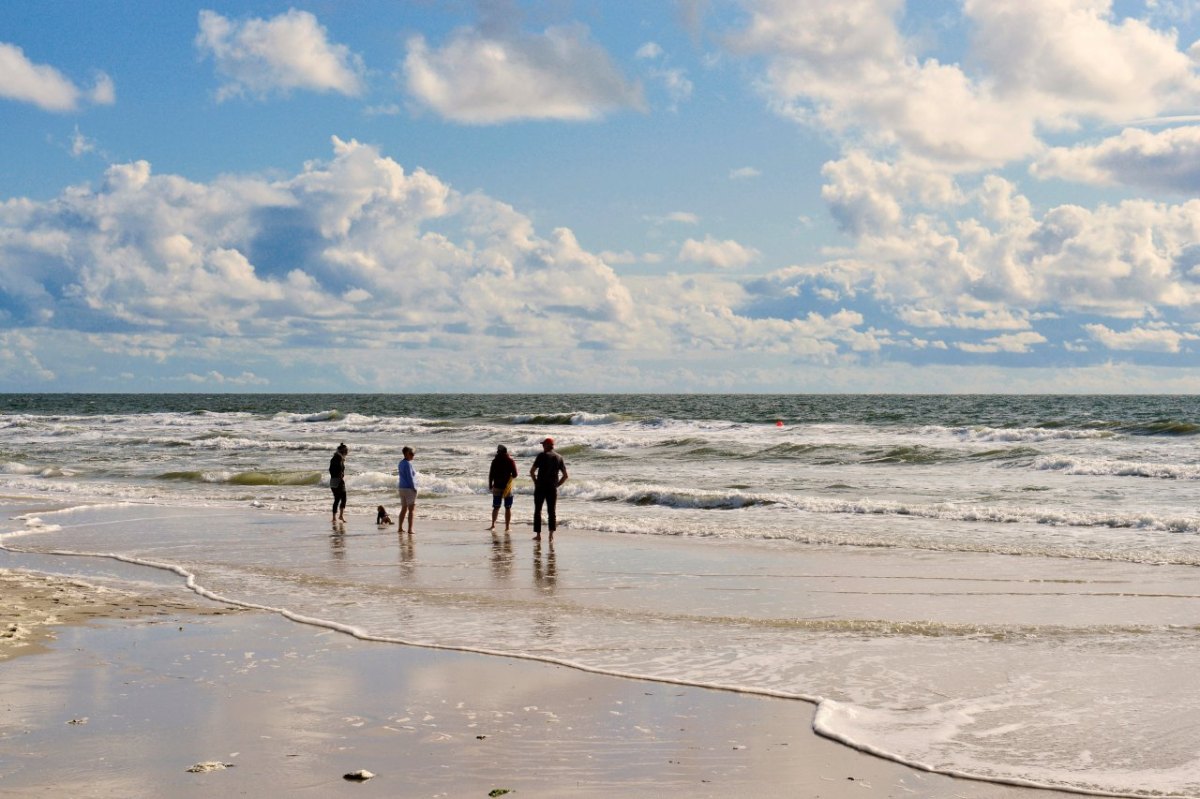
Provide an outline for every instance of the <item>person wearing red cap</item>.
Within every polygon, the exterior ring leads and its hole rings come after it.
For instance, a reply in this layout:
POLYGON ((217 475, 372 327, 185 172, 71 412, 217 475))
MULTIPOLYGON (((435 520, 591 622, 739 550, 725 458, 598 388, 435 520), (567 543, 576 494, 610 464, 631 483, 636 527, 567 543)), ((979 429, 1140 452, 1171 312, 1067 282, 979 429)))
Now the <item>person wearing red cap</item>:
POLYGON ((534 541, 541 541, 542 505, 546 504, 549 538, 552 543, 556 527, 556 513, 557 489, 568 480, 568 474, 563 458, 554 449, 554 440, 548 436, 542 441, 543 451, 536 456, 530 471, 530 475, 534 482, 534 503, 535 507, 534 526, 534 541))

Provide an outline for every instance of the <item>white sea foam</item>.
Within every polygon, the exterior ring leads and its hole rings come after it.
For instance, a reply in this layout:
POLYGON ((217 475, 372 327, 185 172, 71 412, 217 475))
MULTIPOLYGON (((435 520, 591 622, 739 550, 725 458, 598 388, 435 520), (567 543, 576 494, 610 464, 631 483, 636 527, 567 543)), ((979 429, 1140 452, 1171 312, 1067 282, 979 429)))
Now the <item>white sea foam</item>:
POLYGON ((1191 480, 1200 479, 1200 466, 1192 464, 1130 462, 1105 459, 1091 459, 1064 455, 1040 457, 1033 461, 1031 468, 1040 470, 1059 471, 1073 475, 1132 477, 1191 480))
POLYGON ((936 434, 943 431, 963 440, 981 442, 1026 443, 1054 441, 1101 439, 1112 438, 1115 434, 1111 431, 1099 430, 1051 428, 1008 428, 974 427, 944 428, 934 426, 925 429, 925 432, 936 434))

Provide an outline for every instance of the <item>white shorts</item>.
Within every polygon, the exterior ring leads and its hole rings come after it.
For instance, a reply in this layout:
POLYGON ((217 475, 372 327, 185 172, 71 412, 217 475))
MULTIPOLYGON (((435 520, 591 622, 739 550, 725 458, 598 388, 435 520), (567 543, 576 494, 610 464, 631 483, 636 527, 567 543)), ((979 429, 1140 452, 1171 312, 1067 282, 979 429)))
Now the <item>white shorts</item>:
POLYGON ((414 489, 398 488, 400 502, 402 506, 409 507, 414 506, 417 498, 417 490, 414 489))

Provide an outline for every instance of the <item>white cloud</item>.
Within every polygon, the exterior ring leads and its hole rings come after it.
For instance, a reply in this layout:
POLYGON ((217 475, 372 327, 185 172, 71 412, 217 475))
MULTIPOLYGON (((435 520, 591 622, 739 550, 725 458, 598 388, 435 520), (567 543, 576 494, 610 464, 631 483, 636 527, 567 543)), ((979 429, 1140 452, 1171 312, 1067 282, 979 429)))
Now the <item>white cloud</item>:
POLYGON ((735 53, 765 56, 768 62, 764 84, 772 103, 781 114, 842 134, 854 134, 879 147, 899 147, 922 158, 969 167, 1001 163, 1033 151, 1036 145, 1033 117, 1018 106, 997 101, 986 86, 973 81, 957 66, 917 60, 896 28, 896 19, 904 4, 899 0, 847 0, 837 3, 796 3, 789 0, 747 0, 750 17, 747 26, 727 41, 735 53))
POLYGON ((840 160, 826 163, 821 170, 826 181, 821 190, 822 197, 829 205, 831 213, 843 229, 855 236, 883 236, 900 226, 904 219, 905 209, 908 204, 943 206, 959 202, 961 198, 959 190, 949 176, 940 171, 927 169, 910 161, 891 163, 874 160, 862 151, 852 151, 840 160))
POLYGON ((1048 342, 1045 337, 1033 330, 1019 333, 1002 335, 990 338, 981 343, 959 342, 955 346, 964 352, 975 353, 995 353, 1000 352, 1021 354, 1028 352, 1033 345, 1048 342))
POLYGON ((202 10, 199 15, 199 30, 195 42, 202 53, 213 57, 217 71, 224 80, 217 94, 218 99, 247 95, 262 98, 274 93, 286 93, 299 89, 356 96, 364 90, 364 68, 361 58, 342 45, 329 42, 326 31, 311 13, 292 9, 269 19, 254 18, 239 22, 222 16, 214 11, 202 10))
POLYGON ((678 261, 698 263, 721 269, 731 269, 744 267, 758 259, 761 253, 754 248, 743 245, 733 240, 719 240, 707 235, 703 240, 687 239, 681 247, 677 257, 678 261))
POLYGON ((470 29, 458 30, 441 49, 432 49, 420 35, 410 38, 403 68, 407 89, 413 98, 449 120, 470 124, 493 124, 524 119, 592 120, 619 109, 644 107, 641 86, 627 82, 614 66, 606 52, 589 38, 587 30, 579 25, 548 28, 544 33, 491 37, 470 29))
POLYGON ((1114 20, 1111 0, 1011 0, 1002 4, 985 0, 965 0, 964 10, 978 30, 971 47, 998 85, 1000 96, 1026 99, 1038 103, 1039 116, 1048 122, 1067 117, 1087 116, 1114 122, 1156 114, 1175 107, 1193 108, 1200 88, 1192 59, 1178 48, 1176 31, 1157 31, 1139 19, 1114 20))
POLYGON ((654 60, 662 57, 664 52, 660 45, 652 41, 649 41, 640 46, 636 52, 635 57, 639 59, 654 60))
POLYGON ((1093 340, 1112 350, 1131 350, 1174 353, 1179 353, 1182 342, 1200 339, 1198 335, 1191 333, 1182 333, 1166 327, 1132 327, 1124 331, 1117 331, 1101 324, 1088 324, 1083 327, 1093 340))
POLYGON ((761 171, 753 167, 748 166, 732 169, 729 174, 730 180, 741 180, 755 178, 761 176, 761 171))
POLYGON ((1194 195, 1200 190, 1200 125, 1170 129, 1156 133, 1131 128, 1098 144, 1052 148, 1031 166, 1031 172, 1039 177, 1058 178, 1098 185, 1120 184, 1155 191, 1163 190, 1194 195))
POLYGON ((96 147, 95 141, 87 137, 81 133, 78 127, 76 127, 71 138, 71 147, 70 149, 72 156, 77 158, 91 152, 95 151, 96 147))
POLYGON ((897 309, 897 317, 906 324, 926 328, 943 327, 966 330, 971 329, 994 330, 1028 330, 1031 326, 1027 313, 1007 308, 991 308, 978 313, 947 313, 937 309, 906 306, 897 309))
POLYGON ((53 381, 57 376, 53 371, 43 366, 35 353, 36 344, 33 338, 26 333, 16 331, 0 332, 0 379, 13 384, 19 381, 30 381, 37 384, 53 381))
POLYGON ((33 104, 47 111, 63 112, 76 111, 84 99, 94 104, 105 105, 115 103, 115 89, 111 79, 105 73, 97 73, 94 86, 89 90, 80 89, 76 84, 52 66, 32 62, 20 47, 0 41, 0 97, 33 104))
POLYGON ((210 384, 218 386, 228 385, 241 386, 257 385, 256 386, 268 385, 270 381, 259 377, 248 371, 236 376, 227 376, 216 370, 213 370, 203 375, 188 372, 182 379, 188 382, 198 384, 210 384))
POLYGON ((865 211, 855 211, 860 235, 854 246, 835 252, 825 264, 790 275, 797 284, 829 287, 842 294, 868 293, 888 308, 914 307, 949 314, 1008 307, 1018 319, 1022 313, 1039 312, 1100 314, 1117 318, 1137 318, 1151 313, 1200 312, 1200 199, 1172 205, 1134 199, 1093 209, 1063 204, 1039 213, 1005 181, 990 175, 979 190, 962 193, 963 206, 943 210, 964 215, 957 222, 899 204, 863 203, 863 209, 884 208, 888 214, 876 213, 869 225, 865 211), (973 202, 983 215, 968 215, 973 202))
MULTIPOLYGON (((28 332, 30 346, 13 345, 8 360, 15 373, 23 363, 27 382, 42 343, 51 341, 63 364, 43 371, 77 374, 102 362, 105 375, 142 371, 145 363, 217 386, 261 385, 287 364, 304 364, 304 388, 328 387, 327 377, 313 375, 313 363, 327 365, 320 375, 335 374, 345 353, 396 349, 411 354, 412 374, 425 374, 431 387, 537 385, 561 375, 584 388, 591 370, 611 367, 633 380, 640 357, 674 361, 700 347, 735 371, 745 353, 832 363, 886 346, 890 338, 868 327, 860 313, 844 309, 802 310, 789 319, 747 311, 754 299, 737 280, 714 275, 619 277, 605 261, 652 260, 652 254, 591 254, 564 228, 540 235, 527 216, 481 193, 461 194, 423 170, 408 171, 373 147, 335 139, 333 157, 283 179, 225 176, 206 184, 154 173, 147 161, 112 166, 100 187, 73 186, 51 201, 13 200, 0 203, 0 326, 28 332), (461 372, 463 384, 445 382, 444 372, 461 372), (506 366, 523 370, 520 377, 495 371, 506 366)), ((734 267, 758 256, 751 248, 710 238, 684 246, 708 265, 734 267)), ((356 375, 368 386, 392 386, 391 371, 356 375)))
POLYGON ((1033 155, 1041 148, 1040 131, 1066 129, 1088 119, 1117 121, 1194 108, 1200 95, 1194 61, 1179 48, 1174 31, 1157 31, 1134 19, 1114 20, 1110 0, 967 0, 962 8, 972 30, 970 73, 962 66, 919 57, 915 41, 902 37, 896 22, 905 8, 903 0, 847 0, 837 3, 797 3, 790 0, 745 0, 749 22, 726 41, 735 53, 764 56, 768 65, 762 82, 772 104, 782 114, 841 135, 857 136, 865 145, 963 171, 996 166, 1033 155))

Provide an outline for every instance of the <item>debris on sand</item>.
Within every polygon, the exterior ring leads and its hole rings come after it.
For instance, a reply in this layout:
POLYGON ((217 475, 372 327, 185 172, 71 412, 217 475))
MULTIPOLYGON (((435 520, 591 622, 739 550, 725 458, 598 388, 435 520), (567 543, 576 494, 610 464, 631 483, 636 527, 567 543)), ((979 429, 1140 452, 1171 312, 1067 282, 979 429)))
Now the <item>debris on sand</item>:
POLYGON ((223 770, 228 768, 232 768, 235 764, 216 761, 206 761, 197 763, 185 770, 191 773, 205 773, 218 770, 223 770))

